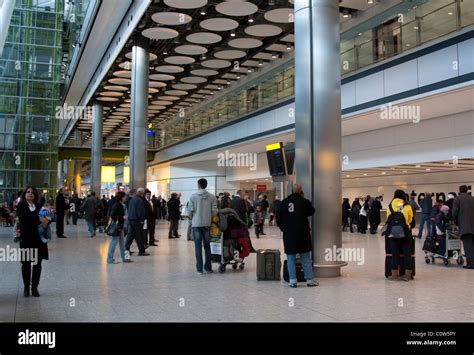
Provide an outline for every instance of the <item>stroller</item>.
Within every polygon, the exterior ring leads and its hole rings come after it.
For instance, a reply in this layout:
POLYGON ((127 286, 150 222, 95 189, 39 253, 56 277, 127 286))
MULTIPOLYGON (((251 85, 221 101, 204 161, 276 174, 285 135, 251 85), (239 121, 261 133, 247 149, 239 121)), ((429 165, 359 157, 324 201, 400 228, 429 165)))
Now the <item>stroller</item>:
POLYGON ((452 228, 447 228, 445 234, 440 236, 436 236, 430 239, 426 239, 423 246, 423 250, 425 253, 425 261, 427 264, 434 263, 436 258, 443 259, 443 261, 445 266, 450 266, 451 264, 450 258, 455 259, 458 265, 463 265, 464 259, 461 253, 461 242, 460 237, 457 231, 452 228))
POLYGON ((211 236, 210 240, 211 248, 211 261, 219 264, 219 272, 224 273, 227 265, 232 265, 233 270, 243 270, 245 266, 244 258, 250 254, 250 247, 249 232, 247 227, 234 210, 230 208, 219 209, 219 216, 213 217, 213 221, 211 227, 211 236))

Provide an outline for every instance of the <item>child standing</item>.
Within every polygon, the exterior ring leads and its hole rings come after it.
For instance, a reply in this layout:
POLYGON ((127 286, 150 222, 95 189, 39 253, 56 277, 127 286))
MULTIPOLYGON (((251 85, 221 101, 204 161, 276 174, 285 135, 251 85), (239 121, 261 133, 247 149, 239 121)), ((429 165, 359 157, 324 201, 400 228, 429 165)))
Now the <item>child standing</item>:
POLYGON ((40 209, 39 214, 40 219, 42 217, 48 219, 48 226, 44 227, 40 224, 38 227, 39 235, 41 239, 44 243, 48 243, 51 239, 52 233, 51 235, 51 231, 50 224, 52 223, 53 215, 53 202, 54 201, 50 200, 45 203, 45 205, 40 209))

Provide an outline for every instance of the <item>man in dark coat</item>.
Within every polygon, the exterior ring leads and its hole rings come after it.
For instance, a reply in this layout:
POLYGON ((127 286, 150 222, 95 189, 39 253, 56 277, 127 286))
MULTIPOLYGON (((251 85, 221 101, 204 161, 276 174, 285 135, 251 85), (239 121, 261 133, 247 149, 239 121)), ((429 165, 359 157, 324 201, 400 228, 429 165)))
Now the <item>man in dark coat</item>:
POLYGON ((378 227, 381 222, 381 212, 382 206, 380 201, 380 197, 376 197, 376 199, 372 202, 369 214, 370 230, 370 234, 377 234, 378 227))
POLYGON ((308 287, 318 286, 318 283, 313 280, 311 250, 312 252, 311 233, 308 218, 316 212, 310 200, 304 198, 304 194, 299 184, 294 184, 292 194, 282 201, 281 206, 277 215, 277 223, 280 229, 283 233, 284 250, 287 255, 287 262, 289 277, 289 286, 293 288, 297 287, 296 262, 296 254, 300 255, 301 261, 308 287))
POLYGON ((144 225, 146 218, 146 212, 144 196, 145 188, 138 188, 135 196, 129 201, 128 210, 128 218, 129 228, 127 237, 125 245, 127 251, 130 255, 130 248, 133 241, 135 238, 139 251, 138 256, 147 256, 151 254, 145 252, 144 232, 144 225))
POLYGON ((96 223, 97 213, 100 208, 100 200, 96 196, 95 192, 92 191, 90 196, 84 201, 79 210, 84 213, 84 217, 88 225, 88 229, 91 238, 96 237, 96 229, 97 227, 96 223))
POLYGON ((232 198, 231 203, 231 208, 235 210, 239 216, 240 219, 246 222, 248 222, 247 208, 244 198, 245 194, 245 192, 241 190, 237 190, 237 195, 232 198))
POLYGON ((421 220, 419 224, 419 229, 418 238, 421 239, 422 237, 424 224, 426 223, 427 227, 427 239, 431 238, 431 215, 433 203, 431 196, 431 193, 426 192, 428 193, 425 193, 425 197, 423 199, 420 203, 421 213, 421 220))
POLYGON ((170 199, 167 204, 168 216, 168 220, 170 221, 169 232, 169 239, 179 238, 178 230, 180 217, 180 201, 177 193, 172 193, 170 199))
POLYGON ((474 269, 474 197, 468 194, 468 187, 465 185, 461 185, 459 189, 460 195, 454 198, 453 205, 453 219, 455 223, 459 228, 459 234, 463 242, 465 252, 467 261, 467 265, 462 267, 469 269, 474 269))
POLYGON ((156 219, 155 208, 155 204, 151 198, 151 190, 146 189, 145 193, 145 197, 146 203, 145 202, 146 210, 147 230, 145 230, 145 244, 151 246, 157 246, 155 238, 155 227, 156 219))
POLYGON ((61 189, 60 188, 56 197, 55 205, 57 217, 56 220, 56 233, 58 238, 67 238, 64 234, 64 217, 66 209, 70 206, 66 206, 66 202, 63 194, 63 190, 61 189))

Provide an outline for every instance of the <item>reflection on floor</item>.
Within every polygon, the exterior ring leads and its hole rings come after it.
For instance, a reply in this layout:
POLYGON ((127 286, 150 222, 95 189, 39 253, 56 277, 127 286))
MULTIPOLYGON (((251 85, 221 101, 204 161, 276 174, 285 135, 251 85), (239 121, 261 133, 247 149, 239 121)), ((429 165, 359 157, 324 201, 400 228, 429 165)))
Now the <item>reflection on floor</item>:
MULTIPOLYGON (((382 238, 377 236, 343 233, 344 246, 350 248, 364 248, 365 264, 359 265, 353 261, 343 269, 342 278, 320 279, 320 287, 290 289, 285 282, 256 281, 256 256, 251 254, 243 271, 227 270, 225 274, 198 275, 195 271, 194 244, 184 238, 171 240, 167 238, 167 226, 164 222, 157 224, 157 234, 160 239, 158 247, 148 249, 153 256, 133 258, 135 263, 106 265, 108 238, 104 234, 92 239, 88 238, 85 223, 81 220, 79 226, 65 225, 67 239, 54 238, 50 245, 50 260, 44 262, 39 298, 24 298, 19 262, 0 262, 0 322, 147 322, 264 321, 281 322, 296 321, 300 322, 369 321, 396 322, 412 321, 457 322, 474 321, 474 272, 454 265, 448 268, 440 262, 435 265, 426 265, 421 250, 421 241, 417 240, 417 276, 414 282, 396 282, 386 280, 383 275, 384 251, 382 238)), ((277 227, 266 227, 267 235, 253 241, 255 248, 283 248, 277 227)), ((11 228, 0 227, 0 248, 13 247, 11 228)), ((182 234, 186 236, 186 221, 181 227, 182 234)), ((116 259, 120 260, 117 249, 116 259)))

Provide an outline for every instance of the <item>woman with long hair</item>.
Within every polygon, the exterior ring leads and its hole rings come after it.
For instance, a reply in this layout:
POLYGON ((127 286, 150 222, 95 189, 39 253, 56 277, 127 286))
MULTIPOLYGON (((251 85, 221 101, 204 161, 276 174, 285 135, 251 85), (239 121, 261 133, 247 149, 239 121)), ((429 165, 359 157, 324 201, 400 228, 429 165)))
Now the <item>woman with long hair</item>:
POLYGON ((126 229, 127 217, 127 210, 126 203, 127 197, 124 191, 119 191, 116 195, 114 204, 112 207, 110 215, 111 220, 116 223, 116 228, 115 235, 113 235, 109 245, 108 251, 107 264, 115 264, 114 256, 115 250, 117 243, 119 244, 121 258, 124 263, 131 262, 131 259, 126 259, 125 254, 125 247, 124 230, 126 229))
POLYGON ((39 297, 38 287, 40 280, 42 268, 42 260, 48 260, 48 249, 47 244, 42 241, 40 237, 38 228, 41 224, 45 229, 49 222, 47 218, 38 216, 41 208, 39 201, 39 195, 37 190, 31 186, 27 186, 25 190, 21 193, 20 201, 17 206, 17 214, 19 219, 20 231, 20 248, 29 250, 31 252, 22 254, 24 255, 36 256, 36 260, 29 258, 22 261, 22 274, 24 285, 24 297, 30 297, 30 284, 31 286, 31 292, 34 297, 39 297))

